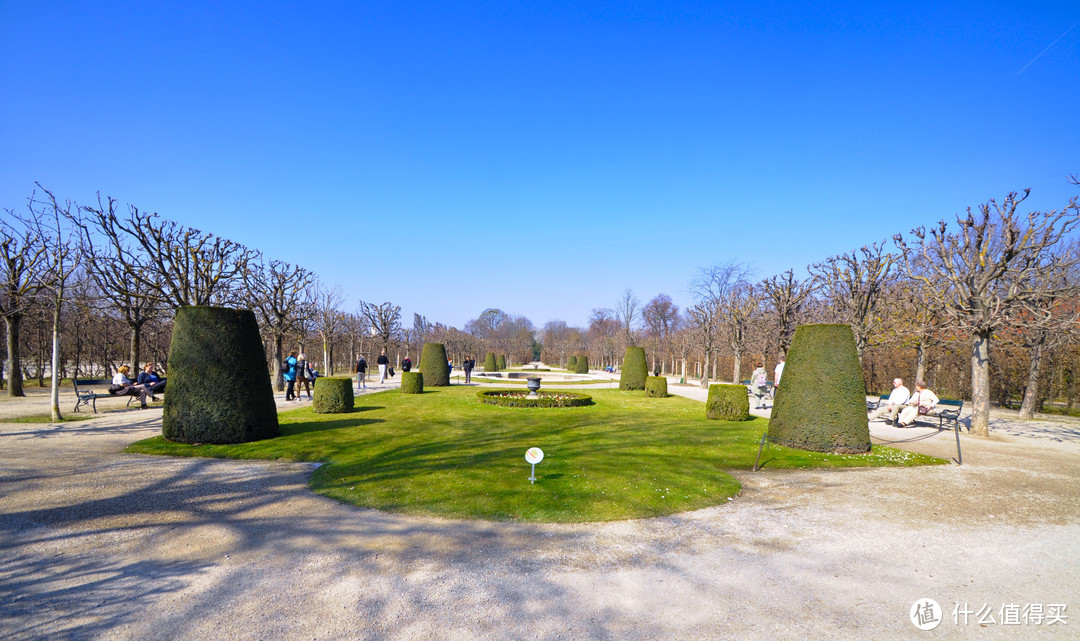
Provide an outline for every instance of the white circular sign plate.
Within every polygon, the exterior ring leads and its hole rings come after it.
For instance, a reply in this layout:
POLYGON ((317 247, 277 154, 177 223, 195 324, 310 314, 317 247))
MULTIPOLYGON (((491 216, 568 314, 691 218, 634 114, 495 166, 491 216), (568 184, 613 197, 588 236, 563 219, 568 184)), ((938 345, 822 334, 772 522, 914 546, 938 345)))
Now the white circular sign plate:
POLYGON ((539 448, 533 447, 526 452, 525 457, 526 461, 531 464, 535 464, 539 463, 543 460, 544 456, 544 452, 539 448))

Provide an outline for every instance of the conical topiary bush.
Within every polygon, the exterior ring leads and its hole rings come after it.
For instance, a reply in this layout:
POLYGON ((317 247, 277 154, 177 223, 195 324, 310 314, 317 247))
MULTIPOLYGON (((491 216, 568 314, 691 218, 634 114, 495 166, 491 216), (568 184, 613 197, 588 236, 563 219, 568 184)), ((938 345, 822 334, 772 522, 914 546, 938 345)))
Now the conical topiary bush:
POLYGON ((162 434, 169 440, 187 443, 227 444, 260 440, 278 435, 278 419, 265 352, 254 313, 250 310, 200 306, 184 306, 176 312, 169 354, 168 391, 164 400, 162 434))
POLYGON ((575 355, 571 355, 567 358, 566 369, 572 372, 576 370, 577 364, 577 358, 575 355))
POLYGON ((486 354, 484 368, 485 372, 493 372, 497 371, 497 366, 494 354, 490 352, 486 354))
POLYGON ((450 386, 450 372, 444 344, 434 343, 425 343, 422 350, 419 369, 423 374, 423 384, 429 387, 450 386))
POLYGON ((575 365, 573 369, 574 372, 580 374, 588 374, 589 368, 588 359, 586 355, 580 355, 576 357, 575 365))
POLYGON ((625 353, 622 370, 620 378, 620 389, 625 390, 641 390, 645 389, 646 378, 648 377, 648 372, 647 361, 643 347, 627 347, 625 353))
POLYGON ((497 363, 496 368, 498 371, 502 371, 506 369, 507 365, 506 364, 506 356, 501 354, 497 358, 497 363))
POLYGON ((787 356, 782 385, 774 402, 768 432, 770 442, 812 451, 851 453, 862 453, 870 450, 870 439, 865 403, 865 386, 852 328, 847 325, 824 324, 802 326, 797 329, 787 356))

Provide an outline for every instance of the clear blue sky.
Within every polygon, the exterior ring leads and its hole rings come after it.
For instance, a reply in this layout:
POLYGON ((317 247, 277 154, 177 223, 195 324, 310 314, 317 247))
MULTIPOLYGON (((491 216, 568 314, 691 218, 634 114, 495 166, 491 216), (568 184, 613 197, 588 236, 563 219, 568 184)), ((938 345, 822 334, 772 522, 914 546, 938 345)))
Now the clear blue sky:
POLYGON ((1078 190, 1065 181, 1080 165, 1080 2, 999 2, 533 3, 17 2, 0 0, 0 206, 19 208, 37 180, 63 197, 90 202, 97 191, 306 266, 345 289, 351 311, 358 299, 401 304, 409 324, 413 311, 459 327, 489 306, 530 317, 538 326, 553 318, 584 325, 592 308, 612 305, 628 286, 644 301, 661 292, 688 304, 687 283, 697 269, 716 261, 745 260, 764 278, 953 215, 988 199, 1030 186, 1032 208, 1057 210, 1078 190))

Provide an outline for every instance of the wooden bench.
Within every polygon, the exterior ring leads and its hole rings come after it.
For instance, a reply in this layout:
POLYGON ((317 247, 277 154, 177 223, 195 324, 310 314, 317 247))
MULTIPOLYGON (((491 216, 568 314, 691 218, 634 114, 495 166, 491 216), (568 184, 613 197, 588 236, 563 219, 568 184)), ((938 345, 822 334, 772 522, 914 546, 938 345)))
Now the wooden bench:
MULTIPOLYGON (((95 414, 96 412, 96 400, 99 398, 114 398, 118 396, 107 392, 101 393, 89 388, 105 385, 111 385, 111 380, 103 379, 73 379, 73 385, 77 398, 77 402, 73 412, 79 412, 81 406, 90 406, 95 414)), ((137 394, 128 394, 128 401, 126 407, 137 397, 137 394)))

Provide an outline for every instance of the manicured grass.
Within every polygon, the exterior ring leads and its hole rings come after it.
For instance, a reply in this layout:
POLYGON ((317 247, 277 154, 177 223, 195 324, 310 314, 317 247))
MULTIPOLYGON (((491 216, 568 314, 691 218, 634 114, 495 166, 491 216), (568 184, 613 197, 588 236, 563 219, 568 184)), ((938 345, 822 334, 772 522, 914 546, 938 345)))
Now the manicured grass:
MULTIPOLYGON (((616 388, 619 381, 608 379, 589 379, 587 380, 555 381, 542 381, 542 387, 557 386, 573 386, 588 385, 613 384, 616 388)), ((490 378, 473 374, 472 379, 474 383, 487 383, 501 385, 527 385, 527 379, 504 379, 490 378)), ((461 383, 465 380, 463 375, 455 375, 451 377, 451 381, 457 383, 461 383)))
MULTIPOLYGON (((360 506, 407 513, 448 517, 549 522, 601 521, 657 516, 722 504, 741 487, 726 470, 752 468, 766 420, 733 423, 705 420, 703 404, 679 397, 647 398, 642 391, 592 390, 593 406, 541 409, 498 407, 479 403, 471 386, 429 389, 417 396, 391 391, 359 397, 356 411, 346 414, 315 414, 307 407, 279 414, 282 436, 260 442, 223 446, 178 444, 157 437, 133 444, 127 451, 151 454, 258 459, 286 459, 327 462, 311 476, 315 492, 360 506), (524 454, 529 447, 541 447, 547 456, 536 468, 538 482, 530 486, 524 454)), ((766 469, 823 466, 919 465, 946 461, 876 446, 871 454, 840 456, 769 446, 761 456, 766 469)))

